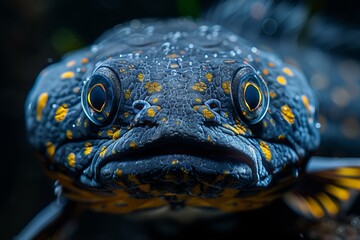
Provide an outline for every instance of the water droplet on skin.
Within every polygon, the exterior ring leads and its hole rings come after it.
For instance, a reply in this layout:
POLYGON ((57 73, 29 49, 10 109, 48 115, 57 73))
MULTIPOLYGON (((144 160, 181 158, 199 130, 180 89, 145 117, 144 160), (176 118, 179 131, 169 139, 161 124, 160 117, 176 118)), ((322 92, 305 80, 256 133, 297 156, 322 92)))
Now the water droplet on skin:
POLYGON ((293 176, 296 178, 298 178, 299 174, 299 173, 298 169, 294 168, 292 171, 293 176))
POLYGON ((256 47, 252 47, 251 50, 254 54, 255 53, 257 52, 257 48, 256 47))
POLYGON ((208 55, 203 56, 206 58, 208 58, 208 55))
POLYGON ((91 47, 91 51, 94 53, 96 53, 98 51, 98 47, 99 46, 95 45, 91 47))
POLYGON ((72 124, 72 127, 75 128, 77 126, 74 124, 72 124))
POLYGON ((57 104, 52 104, 52 108, 56 108, 57 106, 57 104))
POLYGON ((237 36, 236 35, 233 35, 229 36, 228 40, 229 38, 229 41, 234 42, 237 40, 237 36))
POLYGON ((194 47, 194 45, 193 44, 189 44, 189 47, 190 49, 194 47))
POLYGON ((241 49, 237 47, 234 49, 238 55, 242 53, 241 49))
POLYGON ((234 51, 230 51, 230 56, 234 57, 235 55, 236 57, 236 52, 234 51))
POLYGON ((141 25, 141 22, 138 20, 132 20, 130 24, 130 27, 134 29, 138 29, 141 25))
POLYGON ((319 129, 320 127, 321 129, 321 125, 318 121, 315 125, 315 127, 319 129))

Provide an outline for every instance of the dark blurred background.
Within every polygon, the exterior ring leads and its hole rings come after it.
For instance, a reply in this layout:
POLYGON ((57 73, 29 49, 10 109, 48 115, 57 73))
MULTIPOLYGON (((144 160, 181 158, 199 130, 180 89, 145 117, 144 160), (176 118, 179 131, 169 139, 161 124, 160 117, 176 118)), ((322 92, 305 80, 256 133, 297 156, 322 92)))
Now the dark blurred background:
MULTIPOLYGON (((54 199, 53 188, 53 183, 45 177, 35 154, 28 144, 25 132, 24 107, 25 98, 35 81, 37 74, 46 66, 57 61, 66 52, 83 47, 90 44, 104 31, 119 23, 136 18, 153 17, 162 18, 182 16, 189 16, 198 17, 216 0, 133 0, 129 1, 121 0, 77 0, 31 0, 3 0, 0 4, 0 30, 1 73, 0 106, 2 124, 1 133, 0 191, 0 239, 9 239, 17 233, 44 207, 54 199)), ((353 23, 360 23, 360 16, 356 1, 344 0, 340 1, 332 0, 324 1, 304 1, 309 8, 309 12, 328 12, 336 20, 353 23)))

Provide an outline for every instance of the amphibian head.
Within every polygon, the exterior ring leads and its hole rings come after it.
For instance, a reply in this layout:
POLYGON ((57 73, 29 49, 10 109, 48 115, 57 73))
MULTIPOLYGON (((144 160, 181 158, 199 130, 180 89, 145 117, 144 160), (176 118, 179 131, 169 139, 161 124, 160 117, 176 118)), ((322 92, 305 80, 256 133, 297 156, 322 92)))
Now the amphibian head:
POLYGON ((49 176, 61 184, 67 197, 83 203, 96 210, 112 212, 125 212, 168 205, 179 206, 211 207, 231 211, 260 207, 276 198, 289 188, 303 172, 310 153, 318 147, 319 133, 316 123, 316 99, 305 78, 298 69, 283 62, 276 56, 260 49, 219 26, 181 19, 164 21, 136 21, 118 26, 104 35, 93 46, 66 55, 60 62, 51 65, 41 72, 33 89, 27 98, 27 127, 30 141, 39 152, 49 176))

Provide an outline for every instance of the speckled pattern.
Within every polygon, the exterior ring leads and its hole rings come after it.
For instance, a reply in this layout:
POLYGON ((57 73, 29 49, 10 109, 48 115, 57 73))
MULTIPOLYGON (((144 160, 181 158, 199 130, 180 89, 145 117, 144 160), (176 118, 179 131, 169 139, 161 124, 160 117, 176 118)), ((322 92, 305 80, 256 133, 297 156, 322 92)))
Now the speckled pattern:
POLYGON ((88 205, 94 210, 112 212, 126 212, 164 206, 180 207, 187 206, 216 208, 228 211, 257 208, 277 198, 303 174, 310 153, 318 147, 320 132, 316 117, 317 101, 303 74, 296 68, 283 62, 277 56, 250 44, 238 36, 217 25, 183 19, 175 19, 167 21, 137 20, 117 26, 103 35, 93 46, 67 54, 60 62, 51 65, 41 72, 34 87, 28 96, 26 114, 28 134, 32 144, 40 154, 47 173, 63 187, 62 192, 68 197, 88 205))

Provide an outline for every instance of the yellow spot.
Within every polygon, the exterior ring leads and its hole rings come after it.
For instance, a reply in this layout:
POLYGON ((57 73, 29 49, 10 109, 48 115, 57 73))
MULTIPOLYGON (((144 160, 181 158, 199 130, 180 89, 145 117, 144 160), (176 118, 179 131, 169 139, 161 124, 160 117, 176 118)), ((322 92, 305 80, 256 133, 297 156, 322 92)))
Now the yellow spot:
POLYGON ((222 88, 225 94, 230 94, 230 81, 227 81, 222 83, 222 88))
POLYGON ((222 126, 234 132, 235 134, 239 134, 244 135, 245 133, 242 128, 236 126, 234 127, 228 124, 225 124, 222 126))
POLYGON ((157 103, 159 99, 158 98, 154 98, 152 101, 153 103, 157 103))
POLYGON ((200 82, 198 83, 194 83, 196 84, 192 86, 192 88, 193 90, 202 92, 206 90, 207 87, 206 86, 204 82, 200 82))
POLYGON ((180 121, 176 121, 176 125, 180 125, 180 121))
POLYGON ((116 131, 115 132, 112 136, 113 138, 113 140, 117 140, 120 136, 120 134, 121 130, 120 129, 116 131))
POLYGON ((75 73, 71 71, 67 71, 67 72, 62 73, 60 77, 61 79, 65 79, 72 78, 75 76, 75 73))
POLYGON ((275 98, 277 96, 275 92, 271 91, 270 92, 270 96, 271 98, 275 98))
POLYGON ((302 95, 301 98, 304 105, 307 111, 310 113, 310 109, 311 111, 309 101, 306 95, 302 95))
POLYGON ((224 63, 234 63, 236 61, 234 60, 224 60, 224 63))
POLYGON ((106 146, 103 146, 99 154, 101 156, 99 157, 104 157, 104 156, 106 153, 106 146))
POLYGON ((75 156, 75 154, 74 153, 70 153, 67 158, 68 163, 70 167, 74 167, 76 163, 75 156))
POLYGON ((120 169, 116 169, 115 172, 116 175, 120 177, 121 175, 122 177, 123 171, 120 169))
POLYGON ((86 142, 88 143, 85 143, 84 155, 86 156, 90 154, 92 150, 92 144, 90 142, 86 142))
POLYGON ((174 69, 175 68, 179 68, 180 67, 179 64, 175 63, 171 63, 173 64, 170 64, 170 68, 174 69))
POLYGON ((74 60, 70 61, 65 65, 68 67, 73 67, 76 63, 76 61, 74 60))
POLYGON ((139 73, 137 77, 140 82, 142 82, 144 78, 144 74, 143 73, 139 73))
POLYGON ((198 111, 199 107, 200 106, 195 106, 192 108, 196 111, 198 111))
POLYGON ((66 116, 68 112, 68 105, 66 104, 61 105, 58 109, 57 109, 55 113, 55 117, 54 117, 57 122, 63 121, 66 116))
POLYGON ((282 72, 291 77, 295 76, 294 75, 291 69, 287 67, 286 67, 282 69, 282 72))
POLYGON ((174 165, 178 163, 179 161, 175 159, 175 160, 172 161, 172 165, 174 165))
POLYGON ((48 93, 45 92, 45 93, 40 94, 37 101, 36 116, 36 120, 39 121, 41 120, 42 116, 42 112, 45 107, 46 107, 48 98, 48 93))
POLYGON ((85 64, 89 62, 89 59, 87 58, 82 58, 81 61, 82 64, 85 64))
POLYGON ((224 112, 224 115, 227 119, 229 116, 228 112, 224 112))
POLYGON ((87 129, 88 123, 88 121, 84 121, 83 125, 85 129, 86 127, 87 129))
POLYGON ((51 142, 47 142, 46 145, 46 151, 49 156, 49 157, 53 157, 55 152, 55 147, 53 143, 51 142))
POLYGON ((205 118, 209 119, 214 117, 214 114, 209 110, 205 108, 204 108, 202 112, 202 114, 203 114, 205 118))
POLYGON ((162 118, 161 120, 162 122, 166 122, 166 118, 162 118))
POLYGON ((130 99, 131 92, 130 89, 126 89, 124 92, 124 96, 126 100, 130 99))
POLYGON ((279 77, 278 75, 276 79, 278 83, 282 85, 286 85, 287 82, 285 77, 280 75, 279 77))
POLYGON ((205 76, 208 81, 211 82, 213 78, 213 75, 211 73, 207 73, 206 76, 205 76))
POLYGON ((266 69, 262 69, 264 70, 262 71, 264 75, 268 75, 269 73, 270 72, 266 69))
POLYGON ((281 136, 280 134, 277 138, 278 140, 282 140, 285 139, 285 135, 283 133, 281 136))
POLYGON ((124 112, 124 117, 127 118, 129 117, 129 112, 124 112))
MULTIPOLYGON (((243 124, 242 126, 238 120, 237 120, 235 125, 235 129, 240 133, 244 135, 246 131, 246 127, 243 126, 243 124)), ((250 129, 249 130, 250 132, 250 129)))
POLYGON ((112 137, 114 133, 112 129, 108 129, 110 130, 107 130, 107 135, 108 137, 112 137))
POLYGON ((155 112, 153 108, 149 108, 147 111, 147 115, 150 117, 154 117, 155 116, 155 112))
POLYGON ((132 148, 136 148, 137 146, 136 142, 132 141, 131 143, 130 141, 130 147, 132 148))
POLYGON ((80 88, 78 87, 74 87, 73 90, 74 94, 75 92, 76 94, 80 92, 80 88))
POLYGON ((67 130, 66 132, 66 136, 68 139, 72 139, 73 137, 72 131, 71 130, 67 130))
POLYGON ((209 142, 213 142, 213 141, 210 135, 208 135, 207 139, 209 142))
POLYGON ((267 143, 266 143, 262 141, 259 142, 260 146, 261 149, 264 154, 267 161, 270 161, 272 157, 272 154, 270 148, 267 143))
POLYGON ((274 67, 276 65, 272 62, 269 62, 268 65, 270 67, 274 67))
POLYGON ((197 103, 201 103, 201 99, 200 98, 196 98, 195 100, 197 103))
POLYGON ((149 90, 147 91, 150 93, 156 92, 160 92, 162 88, 160 84, 157 82, 148 82, 145 84, 145 88, 149 90))
POLYGON ((295 117, 291 109, 288 105, 283 105, 281 108, 281 112, 283 117, 288 123, 293 124, 295 121, 295 117))
POLYGON ((158 111, 162 109, 161 108, 160 106, 156 106, 156 108, 158 111))
POLYGON ((175 54, 170 54, 165 57, 167 58, 175 58, 180 57, 178 55, 174 53, 175 54))

